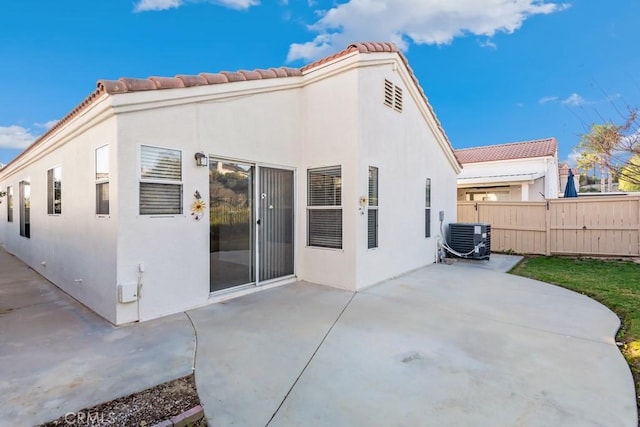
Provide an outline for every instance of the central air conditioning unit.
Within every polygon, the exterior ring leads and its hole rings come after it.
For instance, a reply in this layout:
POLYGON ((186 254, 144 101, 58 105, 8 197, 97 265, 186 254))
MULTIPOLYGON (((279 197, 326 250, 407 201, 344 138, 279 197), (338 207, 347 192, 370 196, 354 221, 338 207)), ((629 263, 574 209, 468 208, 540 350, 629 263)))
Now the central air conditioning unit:
POLYGON ((451 223, 449 226, 449 235, 448 244, 457 254, 452 255, 463 258, 485 260, 489 260, 490 256, 491 236, 491 225, 480 223, 451 223))

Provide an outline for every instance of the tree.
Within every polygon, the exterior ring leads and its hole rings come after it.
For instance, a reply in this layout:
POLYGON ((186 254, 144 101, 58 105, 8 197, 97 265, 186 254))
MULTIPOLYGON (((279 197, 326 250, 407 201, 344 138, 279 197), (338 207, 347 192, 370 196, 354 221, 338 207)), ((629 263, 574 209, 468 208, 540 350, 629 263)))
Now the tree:
MULTIPOLYGON (((621 137, 616 126, 609 124, 602 125, 598 124, 594 124, 591 129, 590 132, 581 136, 580 147, 597 157, 600 170, 601 182, 600 180, 601 192, 605 192, 605 187, 609 173, 609 160, 613 151, 618 144, 621 137)), ((611 191, 611 182, 609 177, 608 191, 611 191)))
POLYGON ((640 186, 640 162, 637 161, 640 157, 640 123, 638 120, 637 110, 632 110, 624 125, 619 126, 621 137, 611 162, 611 167, 617 174, 620 180, 629 185, 635 185, 640 186))
POLYGON ((589 172, 593 169, 593 176, 595 176, 595 169, 598 162, 598 156, 588 151, 582 151, 577 159, 577 167, 578 171, 582 171, 582 175, 586 178, 585 180, 586 184, 590 184, 589 176, 589 172))
POLYGON ((640 184, 640 167, 630 161, 636 156, 640 154, 640 125, 638 121, 637 110, 630 110, 629 115, 623 125, 617 125, 611 122, 603 124, 594 124, 591 128, 590 132, 581 136, 579 147, 588 153, 597 156, 601 177, 601 191, 605 191, 605 183, 609 176, 607 188, 611 192, 611 176, 614 175, 626 182, 633 184, 640 184))
POLYGON ((620 190, 627 191, 640 191, 640 182, 633 182, 626 177, 631 176, 636 177, 636 181, 638 181, 640 177, 640 155, 635 155, 622 170, 619 179, 619 186, 620 190))

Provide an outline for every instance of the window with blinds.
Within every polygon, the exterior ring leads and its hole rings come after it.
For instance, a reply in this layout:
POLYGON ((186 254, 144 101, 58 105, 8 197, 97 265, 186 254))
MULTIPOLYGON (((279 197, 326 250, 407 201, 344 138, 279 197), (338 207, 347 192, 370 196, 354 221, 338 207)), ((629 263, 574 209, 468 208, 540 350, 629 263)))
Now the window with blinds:
POLYGON ((8 185, 6 193, 7 199, 7 221, 9 222, 13 222, 13 187, 8 185))
POLYGON ((19 205, 20 213, 20 228, 19 232, 22 237, 30 238, 30 181, 21 181, 19 184, 19 205))
POLYGON ((342 249, 342 196, 341 167, 337 166, 308 169, 308 191, 307 212, 308 246, 342 249))
POLYGON ((368 185, 368 224, 367 233, 368 249, 378 248, 378 172, 378 168, 370 166, 369 168, 368 185))
POLYGON ((427 177, 425 188, 425 237, 427 238, 431 237, 431 179, 427 177))
POLYGON ((96 215, 109 215, 109 146, 105 145, 96 149, 96 215))
POLYGON ((56 168, 49 169, 47 173, 47 211, 49 215, 57 215, 62 213, 61 208, 61 167, 54 167, 56 168))
POLYGON ((182 189, 182 151, 142 145, 140 151, 140 186, 139 191, 140 203, 139 207, 141 215, 167 215, 182 214, 183 210, 182 189))

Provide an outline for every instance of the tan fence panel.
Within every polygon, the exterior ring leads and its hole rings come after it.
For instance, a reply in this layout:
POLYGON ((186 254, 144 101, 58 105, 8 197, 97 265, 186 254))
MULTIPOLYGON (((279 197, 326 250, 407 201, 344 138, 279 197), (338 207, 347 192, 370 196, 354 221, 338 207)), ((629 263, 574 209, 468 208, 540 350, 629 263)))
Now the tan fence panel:
POLYGON ((640 196, 617 196, 595 197, 590 196, 576 199, 558 199, 545 202, 458 202, 458 222, 476 222, 492 224, 492 250, 498 252, 513 252, 527 254, 562 254, 608 256, 640 256, 640 196))
POLYGON ((552 201, 550 205, 550 228, 551 252, 557 254, 572 254, 618 256, 636 256, 640 254, 640 197, 627 197, 601 197, 595 198, 561 199, 552 201))
POLYGON ((545 223, 546 211, 546 203, 542 202, 478 202, 478 209, 479 222, 491 224, 491 244, 492 250, 503 252, 510 252, 536 254, 545 254, 546 248, 546 227, 545 223))
POLYGON ((476 202, 458 202, 457 209, 457 222, 468 223, 475 223, 479 222, 477 215, 476 202))

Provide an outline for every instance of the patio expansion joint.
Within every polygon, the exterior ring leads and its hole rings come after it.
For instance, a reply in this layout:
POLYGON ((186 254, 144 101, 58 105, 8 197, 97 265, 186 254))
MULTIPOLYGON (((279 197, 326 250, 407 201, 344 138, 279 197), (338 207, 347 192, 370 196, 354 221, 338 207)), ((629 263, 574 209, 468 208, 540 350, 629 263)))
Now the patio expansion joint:
POLYGON ((196 367, 196 361, 198 349, 198 337, 197 330, 193 321, 190 315, 185 311, 184 313, 189 321, 192 327, 194 334, 194 349, 192 363, 192 373, 195 373, 196 367))
MULTIPOLYGON (((615 339, 611 342, 574 335, 543 328, 524 325, 519 323, 511 322, 506 321, 486 316, 467 314, 462 314, 467 317, 481 319, 493 322, 529 330, 532 330, 540 332, 584 341, 604 345, 616 347, 615 339)), ((617 330, 613 332, 612 338, 615 338, 617 330)))
POLYGON ((346 310, 349 306, 358 292, 353 292, 351 296, 328 330, 299 374, 272 415, 269 420, 265 425, 265 427, 269 426, 296 385, 308 367, 327 338, 335 326, 341 318, 346 310))

